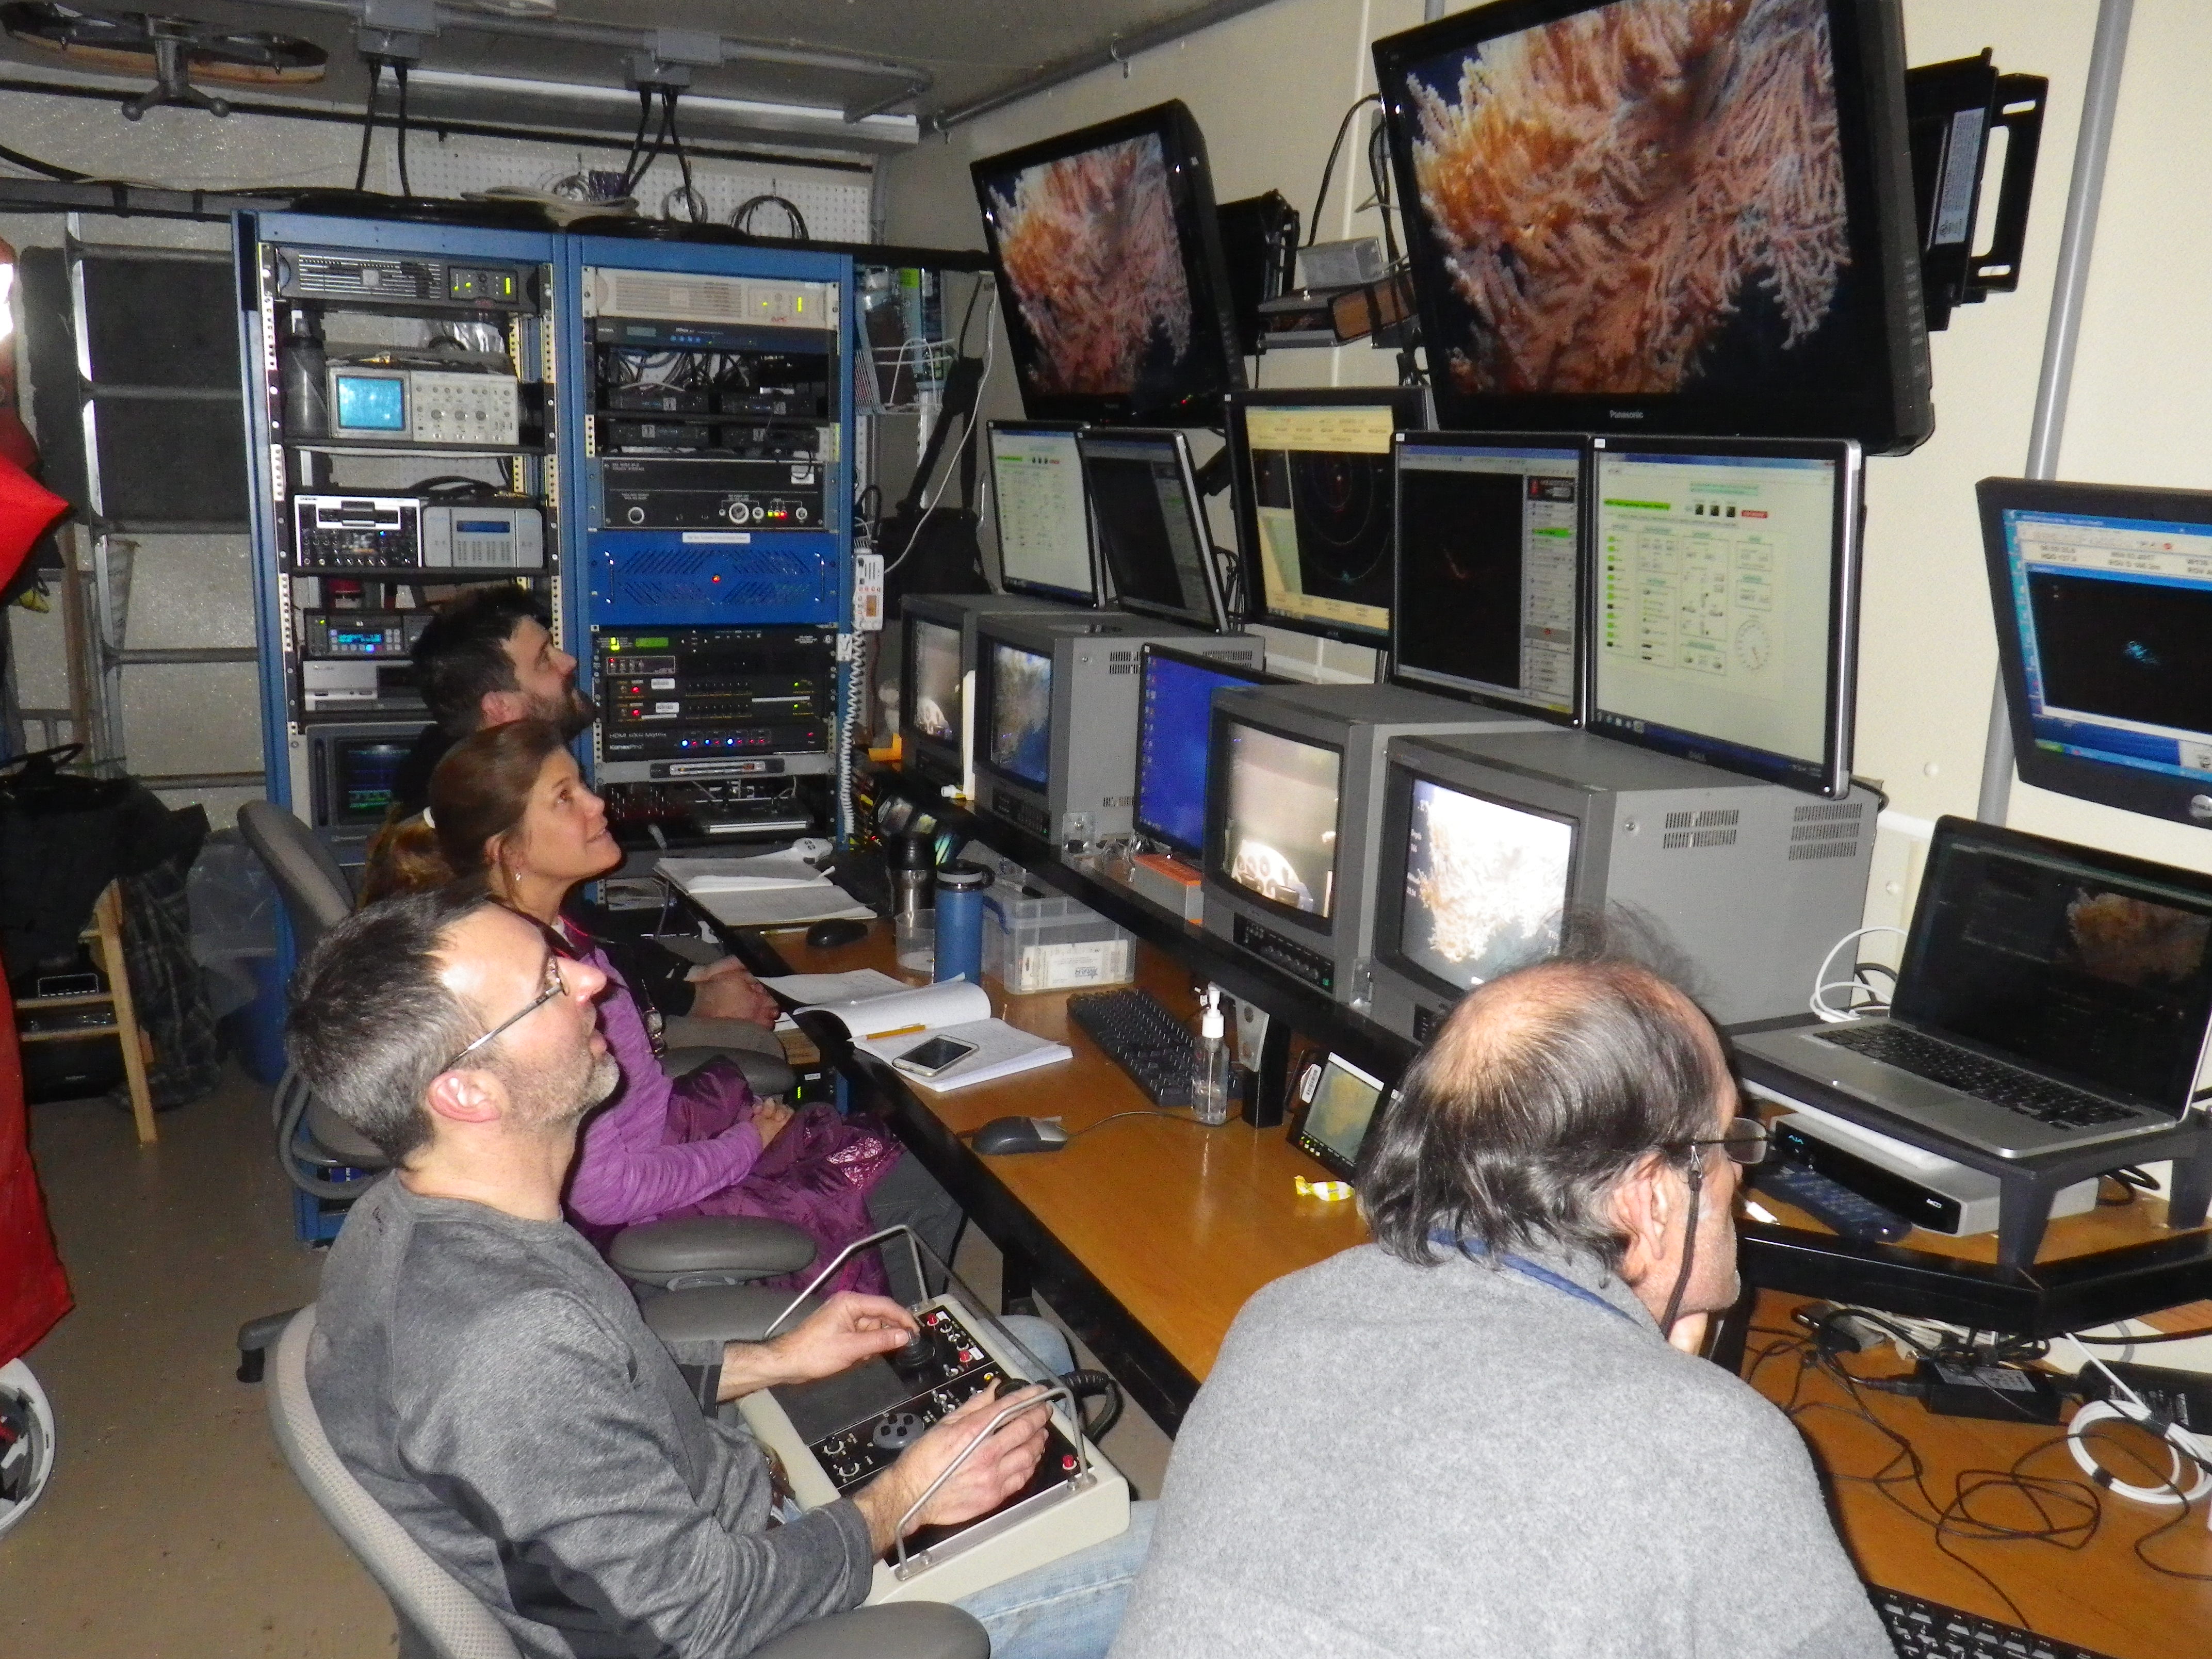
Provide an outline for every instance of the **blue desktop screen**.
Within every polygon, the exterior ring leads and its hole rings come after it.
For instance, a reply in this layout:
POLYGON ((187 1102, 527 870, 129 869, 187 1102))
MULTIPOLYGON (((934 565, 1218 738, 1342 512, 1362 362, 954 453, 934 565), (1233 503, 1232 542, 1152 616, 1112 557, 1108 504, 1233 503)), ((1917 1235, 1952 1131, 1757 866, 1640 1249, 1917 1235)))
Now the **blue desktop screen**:
POLYGON ((1215 690, 1261 683, 1260 672, 1228 666, 1201 666, 1174 656, 1146 652, 1140 706, 1135 822, 1139 830, 1190 858, 1200 857, 1203 851, 1212 701, 1215 690))

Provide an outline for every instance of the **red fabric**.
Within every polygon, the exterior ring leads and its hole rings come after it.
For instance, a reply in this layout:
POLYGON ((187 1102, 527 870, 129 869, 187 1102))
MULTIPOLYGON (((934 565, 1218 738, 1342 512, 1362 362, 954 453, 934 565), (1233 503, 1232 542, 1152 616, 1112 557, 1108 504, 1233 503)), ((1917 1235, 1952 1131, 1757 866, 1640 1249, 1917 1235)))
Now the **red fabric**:
POLYGON ((47 490, 19 465, 0 455, 0 589, 12 581, 25 556, 41 534, 69 508, 66 501, 47 490))
POLYGON ((16 1039, 14 1006, 4 982, 0 982, 0 1365, 25 1354, 74 1304, 47 1221, 43 1200, 27 1146, 21 1054, 16 1039))

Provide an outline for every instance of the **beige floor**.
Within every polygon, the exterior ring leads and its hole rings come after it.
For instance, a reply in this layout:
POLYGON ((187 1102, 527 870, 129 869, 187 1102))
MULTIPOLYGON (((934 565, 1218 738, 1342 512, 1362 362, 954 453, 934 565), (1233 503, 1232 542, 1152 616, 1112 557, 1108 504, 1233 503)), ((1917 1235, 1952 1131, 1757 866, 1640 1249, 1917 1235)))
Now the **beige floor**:
MULTIPOLYGON (((0 1543, 0 1655, 19 1659, 369 1659, 394 1651, 393 1624, 383 1599, 319 1520, 281 1462, 267 1427, 261 1390, 235 1382, 234 1335, 242 1320, 312 1298, 320 1258, 292 1239, 288 1190, 270 1157, 266 1091, 234 1073, 213 1097, 161 1118, 162 1142, 142 1153, 132 1143, 128 1116, 100 1100, 33 1107, 31 1142, 78 1305, 27 1358, 54 1403, 59 1435, 56 1474, 44 1498, 0 1543)), ((1169 1442, 1133 1407, 1104 1446, 1144 1496, 1157 1493, 1169 1442)), ((957 1267, 987 1296, 997 1291, 997 1254, 970 1229, 957 1267)))

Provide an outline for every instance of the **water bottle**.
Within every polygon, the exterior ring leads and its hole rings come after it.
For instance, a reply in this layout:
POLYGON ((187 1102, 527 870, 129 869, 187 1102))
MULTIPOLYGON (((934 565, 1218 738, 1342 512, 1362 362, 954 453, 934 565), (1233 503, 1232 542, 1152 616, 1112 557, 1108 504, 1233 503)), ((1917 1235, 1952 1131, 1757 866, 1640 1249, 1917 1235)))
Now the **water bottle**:
POLYGON ((1206 993, 1199 1036, 1194 1050, 1190 1088, 1194 1115, 1198 1122, 1212 1127, 1225 1124, 1231 1114, 1230 1054, 1224 1035, 1224 1017, 1220 1006, 1218 988, 1209 985, 1206 993))
POLYGON ((984 894, 993 880, 990 872, 981 866, 956 860, 937 870, 933 979, 939 982, 959 980, 981 984, 981 932, 984 894))
POLYGON ((933 972, 934 928, 933 895, 933 848, 930 837, 915 835, 897 836, 890 847, 889 858, 896 956, 898 966, 911 972, 933 972))

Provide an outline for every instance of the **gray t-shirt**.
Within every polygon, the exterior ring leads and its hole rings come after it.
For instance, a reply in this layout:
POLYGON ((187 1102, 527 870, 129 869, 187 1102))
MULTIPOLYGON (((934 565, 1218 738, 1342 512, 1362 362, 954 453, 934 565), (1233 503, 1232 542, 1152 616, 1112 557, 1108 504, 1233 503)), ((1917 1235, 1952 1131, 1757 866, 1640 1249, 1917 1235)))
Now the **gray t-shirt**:
POLYGON ((386 1178, 354 1206, 324 1270, 307 1385, 335 1450, 368 1491, 429 1553, 494 1610, 526 1654, 563 1659, 631 1656, 690 1659, 741 1654, 798 1623, 859 1605, 869 1588, 872 1565, 866 1523, 850 1503, 835 1503, 773 1528, 769 1468, 750 1437, 707 1419, 619 1279, 566 1223, 524 1220, 472 1202, 420 1197, 386 1178))
POLYGON ((1861 1659, 1889 1653, 1887 1638, 1837 1539, 1798 1432, 1778 1411, 1734 1376, 1668 1347, 1647 1310, 1595 1264, 1544 1256, 1534 1265, 1578 1284, 1588 1296, 1511 1269, 1455 1257, 1418 1267, 1366 1245, 1266 1286, 1243 1308, 1178 1436, 1163 1489, 1152 1548, 1111 1659, 1368 1659, 1368 1656, 1667 1659, 1670 1656, 1861 1659))

